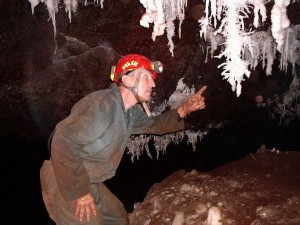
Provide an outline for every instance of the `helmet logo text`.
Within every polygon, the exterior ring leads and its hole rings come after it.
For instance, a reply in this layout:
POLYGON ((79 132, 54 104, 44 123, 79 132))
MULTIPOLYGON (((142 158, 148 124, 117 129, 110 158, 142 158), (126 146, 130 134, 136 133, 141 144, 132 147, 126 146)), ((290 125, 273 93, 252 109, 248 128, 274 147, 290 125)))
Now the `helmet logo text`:
POLYGON ((137 67, 138 63, 137 61, 132 60, 130 63, 129 61, 125 63, 122 67, 123 70, 126 70, 127 67, 132 66, 137 67))

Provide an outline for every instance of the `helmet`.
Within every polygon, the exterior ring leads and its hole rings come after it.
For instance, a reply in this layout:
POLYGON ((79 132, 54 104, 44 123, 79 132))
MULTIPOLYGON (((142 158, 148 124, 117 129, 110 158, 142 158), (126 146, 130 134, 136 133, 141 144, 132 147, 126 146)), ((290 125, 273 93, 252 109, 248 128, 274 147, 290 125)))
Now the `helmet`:
POLYGON ((154 80, 157 76, 157 73, 162 73, 163 69, 163 67, 162 63, 158 61, 152 62, 146 57, 142 55, 136 54, 128 54, 130 55, 126 55, 119 60, 116 66, 112 66, 111 72, 111 76, 110 77, 113 82, 117 83, 119 80, 119 75, 124 73, 125 72, 131 71, 138 68, 144 68, 148 70, 152 73, 152 77, 154 80))

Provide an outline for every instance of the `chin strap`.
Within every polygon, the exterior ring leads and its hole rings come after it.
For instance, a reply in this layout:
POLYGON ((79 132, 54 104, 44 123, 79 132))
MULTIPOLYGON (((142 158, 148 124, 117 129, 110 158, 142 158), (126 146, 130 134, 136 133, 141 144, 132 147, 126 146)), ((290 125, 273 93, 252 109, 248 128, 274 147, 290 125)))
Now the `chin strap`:
POLYGON ((152 115, 150 111, 146 102, 142 102, 142 106, 143 106, 145 111, 146 111, 148 117, 151 117, 152 115))
POLYGON ((138 95, 138 85, 140 80, 141 74, 142 73, 138 73, 136 78, 135 83, 133 87, 129 89, 134 95, 136 99, 139 103, 140 103, 144 102, 142 100, 138 95))
POLYGON ((118 84, 131 91, 134 95, 138 103, 141 103, 144 109, 147 114, 148 117, 151 117, 152 115, 148 107, 148 106, 145 101, 142 100, 138 95, 138 86, 141 75, 141 73, 139 73, 136 78, 134 86, 131 88, 130 88, 122 82, 118 82, 118 84))

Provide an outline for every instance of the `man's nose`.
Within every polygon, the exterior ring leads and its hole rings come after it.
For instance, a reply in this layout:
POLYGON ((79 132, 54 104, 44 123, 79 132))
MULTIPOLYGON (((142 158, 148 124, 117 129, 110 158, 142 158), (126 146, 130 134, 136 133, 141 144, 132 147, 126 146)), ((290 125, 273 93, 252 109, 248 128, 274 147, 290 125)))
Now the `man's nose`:
POLYGON ((155 83, 155 82, 151 77, 150 81, 150 85, 152 88, 156 86, 155 83))

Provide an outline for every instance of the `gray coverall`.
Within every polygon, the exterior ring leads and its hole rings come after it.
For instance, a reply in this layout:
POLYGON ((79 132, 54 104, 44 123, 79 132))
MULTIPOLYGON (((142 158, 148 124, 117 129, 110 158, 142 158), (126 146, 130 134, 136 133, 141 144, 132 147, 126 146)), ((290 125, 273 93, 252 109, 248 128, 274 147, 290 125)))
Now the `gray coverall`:
POLYGON ((55 221, 57 225, 73 225, 82 224, 103 225, 117 225, 128 224, 128 216, 123 205, 105 186, 102 182, 114 176, 119 165, 128 141, 131 134, 163 134, 173 132, 184 129, 184 121, 180 119, 177 110, 171 110, 163 114, 153 117, 148 118, 146 114, 137 104, 125 112, 123 101, 119 89, 116 84, 112 84, 109 89, 101 90, 89 94, 74 105, 69 116, 57 124, 51 144, 51 156, 50 160, 45 160, 40 172, 41 184, 43 199, 50 217, 55 221), (82 222, 74 218, 75 208, 75 199, 80 198, 89 192, 93 195, 97 210, 97 214, 96 218, 91 212, 91 219, 90 223, 82 222))

